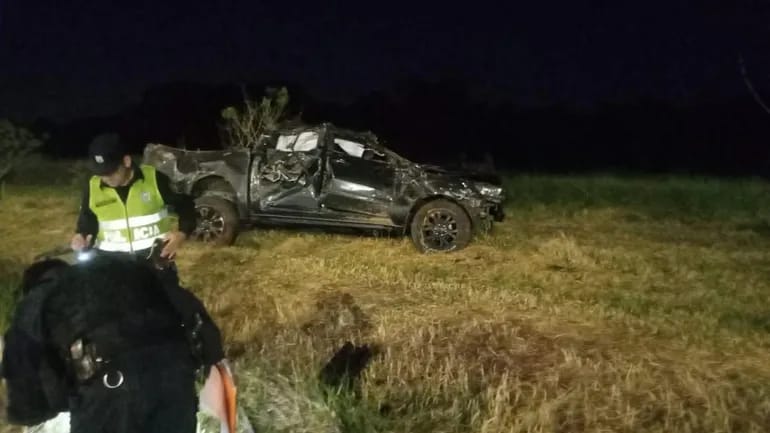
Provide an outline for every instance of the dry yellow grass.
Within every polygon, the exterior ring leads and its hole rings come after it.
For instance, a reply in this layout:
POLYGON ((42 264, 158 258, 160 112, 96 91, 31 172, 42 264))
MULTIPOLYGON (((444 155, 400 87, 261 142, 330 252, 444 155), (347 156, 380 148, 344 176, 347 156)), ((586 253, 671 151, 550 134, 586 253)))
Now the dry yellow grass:
MULTIPOLYGON (((768 269, 770 240, 755 220, 649 217, 622 207, 595 206, 567 213, 545 205, 525 209, 509 208, 510 218, 465 250, 447 255, 418 255, 407 240, 265 230, 243 233, 235 246, 220 249, 189 243, 178 260, 182 282, 203 299, 223 331, 240 383, 242 401, 255 425, 280 431, 505 432, 770 432, 770 286, 768 269), (313 380, 323 364, 345 340, 376 345, 382 350, 366 371, 360 399, 342 396, 330 399, 321 395, 313 380)), ((68 241, 74 221, 76 200, 62 191, 15 188, 0 204, 0 246, 6 263, 28 262, 36 253, 68 241)))

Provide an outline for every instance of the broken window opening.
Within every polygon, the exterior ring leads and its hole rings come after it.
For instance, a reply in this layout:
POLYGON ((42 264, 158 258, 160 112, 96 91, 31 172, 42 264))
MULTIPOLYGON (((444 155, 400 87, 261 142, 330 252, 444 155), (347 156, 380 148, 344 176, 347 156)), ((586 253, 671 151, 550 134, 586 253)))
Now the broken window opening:
POLYGON ((338 138, 334 138, 334 143, 344 152, 349 155, 358 158, 362 158, 365 148, 362 144, 355 142, 338 138))
POLYGON ((356 158, 360 158, 365 160, 384 163, 388 161, 386 154, 369 146, 352 141, 339 138, 335 138, 334 142, 336 145, 336 150, 343 152, 348 155, 356 158))

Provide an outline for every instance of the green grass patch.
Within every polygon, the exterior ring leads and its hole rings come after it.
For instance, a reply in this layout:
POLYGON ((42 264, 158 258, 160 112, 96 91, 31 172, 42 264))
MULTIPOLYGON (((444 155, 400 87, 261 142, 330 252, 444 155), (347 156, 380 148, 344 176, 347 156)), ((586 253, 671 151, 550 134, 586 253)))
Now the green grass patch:
MULTIPOLYGON (((318 232, 260 229, 243 232, 235 245, 223 249, 188 242, 177 259, 183 283, 202 298, 222 330, 238 381, 242 408, 259 431, 400 432, 565 432, 620 431, 764 432, 770 423, 770 272, 769 194, 762 180, 655 177, 514 175, 507 178, 509 218, 462 251, 446 255, 419 255, 407 239, 348 236, 318 232), (317 381, 317 374, 327 360, 346 340, 383 348, 367 368, 357 394, 327 392, 317 381)), ((6 199, 0 201, 0 246, 8 264, 0 279, 0 288, 13 286, 22 266, 39 252, 68 242, 75 222, 79 191, 68 186, 10 185, 6 199)), ((13 301, 10 289, 1 291, 0 307, 6 315, 13 301)))
POLYGON ((607 208, 622 208, 628 212, 628 218, 641 217, 655 218, 722 219, 767 218, 770 214, 770 186, 764 181, 757 179, 738 179, 694 178, 674 176, 653 176, 628 178, 608 175, 554 176, 514 175, 506 178, 504 183, 509 195, 509 205, 516 210, 530 210, 546 207, 551 211, 555 210, 572 214, 586 209, 607 208))

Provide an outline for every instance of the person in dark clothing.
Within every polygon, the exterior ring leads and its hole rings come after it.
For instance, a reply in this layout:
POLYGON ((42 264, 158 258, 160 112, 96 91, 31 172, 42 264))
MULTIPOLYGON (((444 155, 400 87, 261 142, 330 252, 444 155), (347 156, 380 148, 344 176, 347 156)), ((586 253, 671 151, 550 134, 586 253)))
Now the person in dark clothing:
POLYGON ((106 251, 130 253, 141 257, 146 256, 153 239, 160 237, 167 241, 161 256, 173 259, 179 247, 195 230, 196 218, 193 199, 188 195, 173 191, 169 177, 149 165, 135 163, 117 134, 105 134, 96 137, 89 146, 89 156, 92 175, 83 193, 75 231, 71 241, 72 249, 78 251, 92 247, 106 251), (168 219, 168 207, 178 215, 178 230, 173 230, 168 219))
POLYGON ((213 365, 224 358, 218 331, 200 302, 191 294, 149 267, 126 256, 98 256, 87 262, 73 266, 51 262, 33 265, 40 272, 28 272, 25 281, 24 296, 15 311, 12 323, 6 334, 3 354, 2 377, 6 380, 8 397, 7 417, 11 423, 29 426, 51 419, 59 412, 70 411, 71 433, 110 432, 146 432, 193 433, 196 428, 198 403, 195 384, 196 370, 213 365), (187 305, 184 313, 180 313, 179 306, 187 305), (197 352, 190 347, 191 339, 197 348, 197 352))

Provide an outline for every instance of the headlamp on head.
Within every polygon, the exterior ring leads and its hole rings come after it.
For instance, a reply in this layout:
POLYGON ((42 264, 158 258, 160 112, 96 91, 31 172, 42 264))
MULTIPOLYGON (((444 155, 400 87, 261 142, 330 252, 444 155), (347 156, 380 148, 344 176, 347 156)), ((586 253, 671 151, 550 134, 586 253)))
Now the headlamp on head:
POLYGON ((84 251, 81 251, 77 253, 76 257, 78 262, 84 262, 89 260, 93 258, 94 254, 93 250, 88 250, 84 251))

